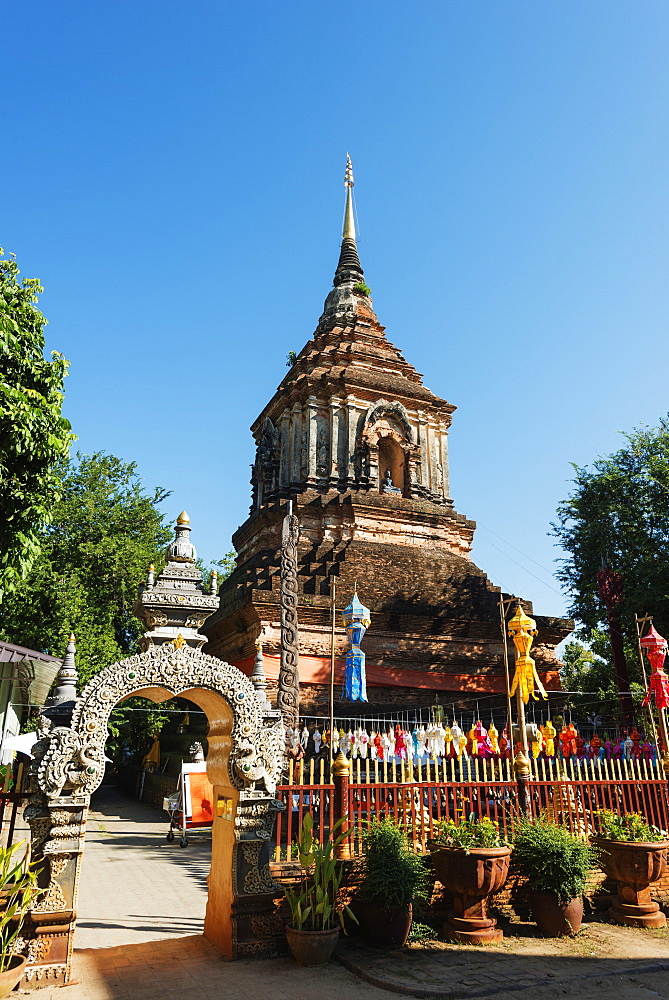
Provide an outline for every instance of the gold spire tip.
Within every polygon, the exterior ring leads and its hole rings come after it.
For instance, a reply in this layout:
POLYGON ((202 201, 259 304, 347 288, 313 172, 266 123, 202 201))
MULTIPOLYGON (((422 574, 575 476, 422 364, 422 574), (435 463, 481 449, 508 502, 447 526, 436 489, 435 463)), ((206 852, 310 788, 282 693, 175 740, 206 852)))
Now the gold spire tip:
POLYGON ((347 165, 345 177, 345 185, 346 193, 345 200, 344 219, 342 235, 342 239, 349 239, 355 241, 356 235, 353 206, 353 175, 350 157, 347 157, 347 165))
POLYGON ((177 519, 177 524, 190 524, 190 520, 189 516, 185 510, 180 513, 177 519))
POLYGON ((71 632, 70 635, 68 642, 75 642, 75 636, 74 632, 71 632))
POLYGON ((344 181, 345 187, 350 188, 354 187, 354 181, 352 163, 351 159, 349 154, 347 152, 347 161, 345 173, 345 179, 344 181))
POLYGON ((150 563, 148 567, 149 572, 153 572, 155 569, 155 567, 153 563, 150 563))

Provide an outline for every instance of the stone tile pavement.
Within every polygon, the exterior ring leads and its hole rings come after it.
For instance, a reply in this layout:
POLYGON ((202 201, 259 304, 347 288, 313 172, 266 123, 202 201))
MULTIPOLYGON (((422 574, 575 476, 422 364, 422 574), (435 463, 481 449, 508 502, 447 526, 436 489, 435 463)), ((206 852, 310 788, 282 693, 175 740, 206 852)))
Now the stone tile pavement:
POLYGON ((207 896, 206 880, 211 859, 211 833, 207 831, 189 833, 189 846, 181 850, 178 838, 168 843, 165 838, 170 823, 167 814, 120 795, 113 787, 103 786, 94 796, 86 833, 86 845, 82 862, 77 926, 75 934, 75 949, 104 948, 117 945, 136 944, 200 933, 203 927, 207 896))
MULTIPOLYGON (((40 990, 35 1000, 184 1000, 187 996, 204 1000, 318 1000, 325 997, 337 1000, 388 1000, 397 993, 369 984, 335 962, 318 969, 299 969, 290 958, 228 963, 200 936, 190 936, 104 949, 77 950, 74 966, 74 982, 66 987, 40 990)), ((560 964, 548 970, 546 964, 524 959, 523 977, 515 985, 509 982, 510 967, 501 970, 497 956, 486 953, 485 979, 481 972, 479 956, 475 956, 470 969, 465 961, 452 979, 442 978, 438 991, 430 995, 445 1000, 455 1000, 459 997, 493 997, 497 1000, 578 1000, 667 1000, 669 996, 669 973, 652 962, 613 962, 608 966, 600 965, 596 972, 562 978, 560 964), (475 982, 477 990, 465 993, 461 988, 475 982)), ((405 996, 420 996, 417 992, 406 993, 408 983, 404 980, 393 985, 400 986, 405 996)))
POLYGON ((669 935, 598 926, 580 939, 576 954, 545 941, 513 939, 496 948, 466 948, 444 945, 381 954, 362 949, 349 940, 340 948, 340 958, 368 980, 334 962, 321 969, 300 969, 291 958, 226 963, 201 935, 206 901, 206 878, 210 853, 209 835, 195 835, 187 849, 165 842, 166 816, 104 788, 94 799, 82 871, 79 926, 76 933, 73 982, 66 987, 41 989, 34 1000, 188 1000, 315 1000, 324 996, 338 1000, 389 1000, 393 993, 450 1000, 490 997, 504 1000, 600 1000, 669 1000, 669 935), (597 954, 590 953, 595 941, 597 954))

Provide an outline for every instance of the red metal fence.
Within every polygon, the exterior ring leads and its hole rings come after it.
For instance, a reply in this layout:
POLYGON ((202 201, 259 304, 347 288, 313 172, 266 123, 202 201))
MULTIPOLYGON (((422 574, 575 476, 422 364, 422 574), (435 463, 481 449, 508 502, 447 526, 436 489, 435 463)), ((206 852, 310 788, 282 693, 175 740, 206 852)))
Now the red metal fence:
POLYGON ((3 845, 11 845, 15 839, 15 831, 17 820, 18 812, 26 804, 28 796, 26 794, 18 792, 6 792, 0 794, 0 839, 3 845))
POLYGON ((415 850, 422 852, 427 850, 428 840, 435 835, 435 825, 446 819, 458 820, 471 814, 481 817, 487 817, 496 822, 505 834, 509 833, 513 817, 518 816, 516 782, 477 782, 422 782, 385 784, 379 783, 350 784, 348 790, 348 817, 352 828, 351 845, 354 853, 360 853, 362 837, 366 824, 371 820, 389 817, 394 819, 405 828, 415 850))
POLYGON ((311 813, 314 819, 313 831, 315 836, 322 841, 326 839, 335 819, 334 813, 335 789, 334 784, 292 784, 277 787, 276 796, 285 806, 285 810, 277 814, 275 838, 275 860, 289 860, 297 854, 294 846, 305 811, 311 813))
MULTIPOLYGON (((390 817, 403 825, 415 850, 425 852, 436 825, 443 819, 461 820, 471 814, 492 819, 507 837, 521 816, 519 786, 508 769, 494 762, 479 761, 457 771, 450 764, 425 770, 408 768, 390 775, 352 767, 343 782, 343 809, 350 831, 350 852, 355 855, 362 852, 362 837, 367 823, 372 819, 390 817), (471 780, 457 780, 459 773, 471 780), (428 774, 431 780, 415 780, 428 774)), ((632 761, 561 762, 533 761, 533 772, 525 784, 529 811, 534 817, 544 813, 583 838, 597 830, 597 810, 608 809, 618 813, 638 812, 661 830, 669 830, 669 787, 660 762, 632 761)), ((331 783, 317 780, 325 775, 300 766, 290 770, 288 783, 277 788, 277 796, 286 806, 285 812, 279 814, 276 827, 275 860, 287 860, 295 856, 294 844, 304 812, 311 812, 314 818, 314 831, 324 839, 337 817, 335 807, 336 776, 331 783)))

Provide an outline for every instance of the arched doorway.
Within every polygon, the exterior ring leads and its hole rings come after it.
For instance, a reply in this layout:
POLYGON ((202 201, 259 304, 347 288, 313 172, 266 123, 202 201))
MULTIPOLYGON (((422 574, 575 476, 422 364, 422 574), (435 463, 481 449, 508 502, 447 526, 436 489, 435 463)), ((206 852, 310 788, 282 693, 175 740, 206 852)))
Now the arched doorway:
POLYGON ((26 977, 28 986, 68 981, 76 912, 78 881, 90 797, 104 776, 107 724, 112 708, 137 694, 159 703, 179 695, 199 705, 208 717, 207 773, 214 790, 212 853, 204 934, 229 960, 245 955, 269 955, 275 953, 281 923, 273 915, 273 899, 282 893, 269 874, 269 848, 278 802, 273 798, 284 755, 284 730, 279 711, 272 710, 240 670, 192 646, 180 635, 106 668, 89 682, 73 706, 70 725, 52 725, 46 716, 42 721, 41 738, 35 749, 30 802, 26 815, 31 825, 33 858, 42 863, 41 882, 46 891, 31 913, 22 947, 30 962, 26 977))
POLYGON ((402 403, 382 399, 370 406, 365 417, 359 441, 368 458, 368 473, 370 483, 378 484, 379 493, 396 493, 406 497, 416 496, 420 489, 418 485, 420 478, 420 448, 416 443, 408 413, 402 403))
POLYGON ((397 441, 392 436, 384 436, 379 438, 378 443, 379 486, 380 492, 393 492, 392 487, 404 495, 406 488, 405 478, 406 474, 406 466, 405 453, 397 441))

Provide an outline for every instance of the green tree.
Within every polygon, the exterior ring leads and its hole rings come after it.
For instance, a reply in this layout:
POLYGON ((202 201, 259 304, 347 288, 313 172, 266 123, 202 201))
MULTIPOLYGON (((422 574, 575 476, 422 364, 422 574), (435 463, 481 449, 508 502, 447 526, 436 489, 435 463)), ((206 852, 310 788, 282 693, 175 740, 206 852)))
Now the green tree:
POLYGON ((0 511, 0 599, 14 591, 27 576, 39 552, 43 528, 53 515, 58 498, 58 464, 66 457, 72 438, 69 422, 61 416, 63 382, 68 370, 68 362, 59 354, 54 352, 51 361, 44 359, 44 328, 47 321, 36 306, 42 288, 37 279, 19 279, 19 270, 13 256, 6 258, 0 247, 0 511))
MULTIPOLYGON (((590 468, 575 467, 574 489, 569 497, 559 505, 553 531, 566 553, 557 574, 570 599, 570 613, 582 624, 578 636, 590 646, 599 665, 589 677, 598 677, 594 690, 608 691, 602 671, 612 677, 608 641, 606 609, 598 593, 597 574, 604 564, 622 575, 623 592, 618 608, 630 677, 638 683, 641 679, 638 661, 635 615, 652 614, 659 632, 669 635, 669 422, 663 418, 658 428, 640 428, 624 435, 627 445, 613 454, 596 460, 590 468)), ((576 676, 570 683, 579 684, 576 676)))
MULTIPOLYGON (((564 691, 573 692, 566 697, 565 708, 576 710, 582 719, 591 713, 605 717, 612 715, 618 716, 620 711, 620 699, 610 658, 609 636, 602 632, 594 632, 589 648, 577 641, 568 642, 562 655, 561 681, 564 691), (596 651, 601 649, 603 656, 596 651)), ((641 705, 645 692, 640 671, 630 649, 629 657, 632 667, 632 674, 640 679, 631 683, 631 692, 637 718, 645 724, 646 719, 641 705)))
POLYGON ((153 562, 158 570, 164 561, 164 550, 172 534, 158 505, 170 494, 161 488, 146 494, 137 474, 136 465, 102 453, 78 456, 75 462, 60 462, 59 495, 51 521, 40 533, 41 550, 28 577, 0 608, 0 634, 4 640, 60 656, 71 630, 76 634, 78 671, 81 685, 108 664, 136 651, 136 641, 144 628, 131 612, 139 582, 145 578, 148 564, 153 562))

